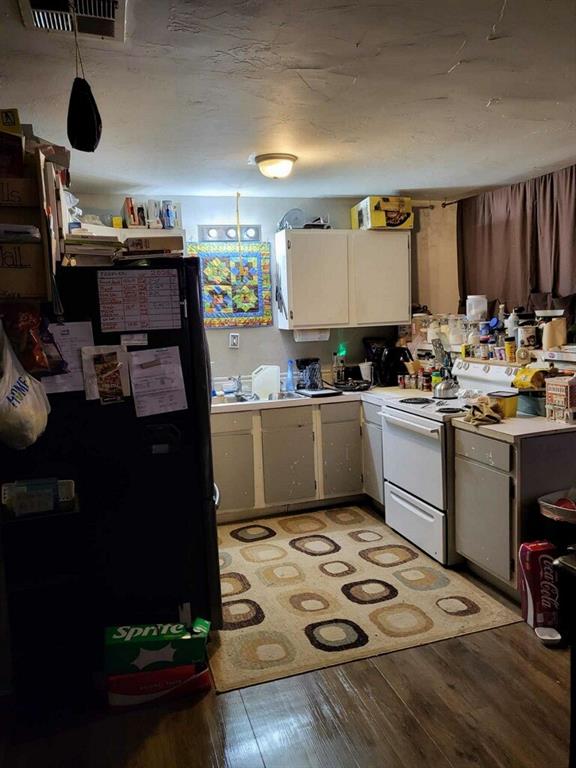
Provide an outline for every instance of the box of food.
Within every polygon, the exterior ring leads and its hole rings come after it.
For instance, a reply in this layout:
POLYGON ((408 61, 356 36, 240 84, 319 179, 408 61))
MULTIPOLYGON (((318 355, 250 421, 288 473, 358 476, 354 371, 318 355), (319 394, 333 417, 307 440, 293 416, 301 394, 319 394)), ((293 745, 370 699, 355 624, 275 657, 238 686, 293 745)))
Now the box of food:
POLYGON ((0 299, 26 299, 42 301, 50 297, 50 287, 48 281, 48 274, 43 246, 41 242, 37 243, 0 243, 0 299))
POLYGON ((193 664, 167 668, 153 671, 108 676, 107 681, 108 702, 111 707, 122 707, 137 706, 159 700, 168 700, 184 697, 198 691, 210 690, 212 684, 209 670, 205 663, 193 664))
POLYGON ((38 187, 36 180, 32 178, 11 178, 0 178, 0 206, 35 206, 39 205, 38 187))
POLYGON ((153 671, 170 667, 183 666, 204 661, 206 644, 211 623, 198 617, 191 627, 178 623, 162 623, 143 625, 127 625, 107 628, 105 636, 105 661, 107 674, 114 675, 147 671, 153 671))
POLYGON ((377 230, 382 229, 413 229, 414 220, 411 199, 407 197, 381 196, 369 196, 351 208, 351 229, 377 230))

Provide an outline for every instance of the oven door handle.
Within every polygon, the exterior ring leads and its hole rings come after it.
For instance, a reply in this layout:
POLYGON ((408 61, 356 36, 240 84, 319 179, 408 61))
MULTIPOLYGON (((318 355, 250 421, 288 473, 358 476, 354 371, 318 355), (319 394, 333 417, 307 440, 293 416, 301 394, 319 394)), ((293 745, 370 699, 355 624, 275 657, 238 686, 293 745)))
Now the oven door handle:
POLYGON ((435 439, 439 439, 441 427, 440 425, 432 427, 426 427, 388 414, 380 411, 380 414, 386 422, 392 425, 435 439))

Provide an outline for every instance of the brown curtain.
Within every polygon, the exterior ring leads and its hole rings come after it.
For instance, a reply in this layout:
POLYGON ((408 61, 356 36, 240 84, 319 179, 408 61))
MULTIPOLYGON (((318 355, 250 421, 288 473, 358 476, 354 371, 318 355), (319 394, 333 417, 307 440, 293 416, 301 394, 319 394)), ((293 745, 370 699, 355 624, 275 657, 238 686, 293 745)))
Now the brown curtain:
POLYGON ((576 290, 576 165, 559 171, 458 202, 458 250, 460 297, 462 309, 468 294, 486 294, 491 303, 504 302, 509 310, 514 306, 542 308, 556 306, 568 307, 576 290))

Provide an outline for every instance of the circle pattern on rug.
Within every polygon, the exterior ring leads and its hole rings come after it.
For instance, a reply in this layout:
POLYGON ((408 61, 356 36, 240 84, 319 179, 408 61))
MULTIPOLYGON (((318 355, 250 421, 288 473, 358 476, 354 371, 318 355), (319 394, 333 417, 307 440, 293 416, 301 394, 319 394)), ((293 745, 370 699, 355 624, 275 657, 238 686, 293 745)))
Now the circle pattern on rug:
POLYGON ((285 562, 281 564, 265 566, 256 572, 259 579, 265 586, 290 586, 305 581, 304 573, 298 565, 292 562, 285 562))
POLYGON ((415 551, 406 546, 394 544, 392 545, 385 545, 371 548, 359 551, 358 555, 365 560, 375 565, 388 568, 397 566, 415 559, 419 556, 415 551))
POLYGON ((236 540, 246 543, 268 539, 277 535, 276 531, 269 527, 257 524, 252 524, 229 531, 229 535, 236 540))
POLYGON ((347 535, 355 541, 363 543, 368 542, 372 542, 382 540, 383 536, 375 531, 367 530, 360 530, 347 533, 349 534, 347 535))
POLYGON ((453 595, 438 599, 435 604, 445 613, 452 616, 467 616, 479 613, 481 608, 472 600, 464 596, 457 595, 453 595))
POLYGON ((368 579, 346 584, 341 587, 343 594, 351 601, 358 604, 368 604, 386 601, 393 599, 398 596, 398 590, 392 585, 384 581, 375 579, 368 579))
POLYGON ((235 666, 248 670, 264 670, 282 665, 286 665, 294 661, 296 657, 296 650, 288 638, 280 632, 260 630, 249 633, 242 637, 237 638, 232 650, 232 655, 235 666))
POLYGON ((232 558, 230 553, 224 551, 219 553, 219 564, 220 570, 224 570, 231 564, 232 558))
POLYGON ((356 568, 347 562, 338 560, 334 560, 323 563, 319 565, 320 571, 327 576, 336 577, 348 576, 356 572, 356 568))
POLYGON ((326 524, 321 520, 315 517, 308 515, 298 515, 300 516, 277 520, 278 524, 285 532, 296 534, 302 534, 315 532, 326 528, 326 524))
POLYGON ((316 592, 305 592, 301 593, 298 593, 289 597, 289 601, 292 607, 298 611, 305 613, 326 610, 330 605, 330 600, 321 594, 316 592))
POLYGON ((450 585, 450 579, 438 569, 425 566, 418 566, 420 567, 409 568, 396 572, 393 575, 403 584, 412 590, 421 591, 428 591, 442 588, 450 585))
POLYGON ((430 630, 434 625, 433 620, 419 607, 406 603, 402 603, 379 608, 369 614, 370 620, 385 634, 391 637, 402 638, 422 634, 430 630))
POLYGON ((312 646, 320 650, 328 652, 337 652, 362 647, 368 643, 369 637, 360 626, 354 622, 346 619, 332 619, 314 623, 305 627, 304 631, 312 646))
POLYGON ((243 558, 249 562, 259 563, 277 560, 281 559, 286 556, 287 552, 282 547, 272 544, 266 543, 242 548, 240 552, 243 558))
POLYGON ((265 616, 263 610, 255 601, 248 599, 243 599, 239 600, 224 602, 222 606, 223 614, 223 630, 231 630, 240 629, 260 624, 264 621, 265 616))
POLYGON ((348 525, 361 523, 366 519, 361 511, 352 507, 347 508, 343 508, 328 510, 325 511, 325 515, 331 522, 342 525, 348 525))
POLYGON ((244 593, 249 590, 251 586, 246 576, 240 573, 233 572, 229 572, 221 576, 221 591, 223 597, 229 597, 244 593))
POLYGON ((302 620, 332 616, 342 607, 341 602, 332 594, 326 591, 316 588, 312 585, 306 585, 306 588, 301 591, 296 590, 280 593, 277 598, 278 602, 286 612, 295 616, 302 620))
POLYGON ((322 556, 331 554, 340 551, 341 547, 334 540, 322 535, 312 535, 289 540, 289 546, 296 550, 312 556, 322 556))

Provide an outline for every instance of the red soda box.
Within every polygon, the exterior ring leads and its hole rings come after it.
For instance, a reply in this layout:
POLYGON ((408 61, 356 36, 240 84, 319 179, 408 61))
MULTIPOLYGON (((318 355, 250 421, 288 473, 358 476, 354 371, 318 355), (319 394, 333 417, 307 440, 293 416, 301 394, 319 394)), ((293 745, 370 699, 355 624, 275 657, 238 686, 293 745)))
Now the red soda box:
POLYGON ((122 707, 137 706, 159 700, 168 700, 182 698, 194 692, 210 689, 212 684, 209 669, 205 663, 193 664, 166 668, 149 672, 140 672, 107 676, 108 703, 112 707, 122 707))
POLYGON ((521 598, 522 615, 527 624, 533 628, 540 627, 558 628, 559 593, 556 572, 552 564, 559 553, 556 547, 548 541, 537 541, 530 543, 522 543, 519 549, 519 557, 518 586, 521 598))

